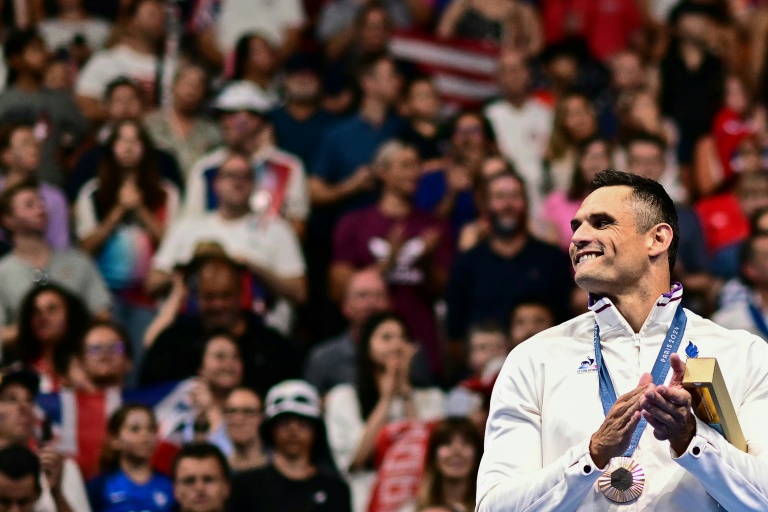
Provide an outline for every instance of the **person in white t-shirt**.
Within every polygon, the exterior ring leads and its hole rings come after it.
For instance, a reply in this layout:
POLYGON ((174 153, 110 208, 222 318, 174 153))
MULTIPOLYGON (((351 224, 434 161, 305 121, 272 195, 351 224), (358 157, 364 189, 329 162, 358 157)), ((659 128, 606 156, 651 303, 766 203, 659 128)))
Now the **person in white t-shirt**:
POLYGON ((104 47, 111 32, 111 24, 105 20, 90 15, 83 7, 84 0, 57 0, 59 11, 57 15, 40 22, 39 27, 40 32, 45 41, 47 47, 53 50, 68 49, 76 42, 76 38, 81 39, 88 51, 98 51, 104 47))
MULTIPOLYGON (((298 239, 288 222, 278 216, 267 213, 255 213, 251 208, 251 197, 254 189, 253 170, 248 156, 241 153, 232 153, 223 160, 213 179, 213 190, 217 197, 218 205, 216 211, 200 216, 189 217, 173 225, 155 254, 152 263, 152 269, 147 283, 150 293, 158 293, 170 284, 174 270, 192 259, 198 246, 202 243, 214 243, 220 245, 228 256, 245 265, 261 284, 278 299, 284 299, 293 303, 302 303, 306 297, 305 266, 298 239)), ((287 305, 284 300, 278 300, 271 323, 275 327, 283 329, 290 323, 287 305)))
POLYGON ((165 37, 165 12, 163 4, 160 0, 136 0, 128 12, 128 21, 126 30, 115 47, 98 52, 90 59, 79 75, 75 91, 78 104, 84 115, 93 121, 99 122, 107 119, 107 112, 103 102, 107 85, 115 79, 123 76, 129 78, 140 85, 145 95, 146 104, 157 105, 164 98, 174 75, 175 59, 170 56, 160 56, 159 49, 165 37))

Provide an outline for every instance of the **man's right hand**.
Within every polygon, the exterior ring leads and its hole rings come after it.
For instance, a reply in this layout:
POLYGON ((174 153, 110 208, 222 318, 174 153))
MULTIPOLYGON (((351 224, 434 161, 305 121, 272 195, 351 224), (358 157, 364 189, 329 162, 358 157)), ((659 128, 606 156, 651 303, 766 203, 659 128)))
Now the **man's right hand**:
POLYGON ((642 417, 640 409, 640 399, 646 391, 654 389, 652 376, 646 372, 641 378, 637 388, 619 397, 607 415, 601 426, 591 437, 589 448, 590 455, 594 463, 600 468, 605 468, 611 458, 621 456, 625 453, 630 444, 632 436, 642 417))

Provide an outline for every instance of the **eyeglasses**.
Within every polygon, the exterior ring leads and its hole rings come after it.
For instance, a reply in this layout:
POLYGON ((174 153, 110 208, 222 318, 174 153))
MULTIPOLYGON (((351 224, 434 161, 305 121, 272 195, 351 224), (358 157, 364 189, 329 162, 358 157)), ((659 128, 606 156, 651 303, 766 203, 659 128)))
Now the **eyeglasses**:
POLYGON ((223 412, 226 416, 232 416, 237 414, 241 414, 246 417, 257 418, 262 416, 262 412, 258 409, 254 408, 250 408, 244 407, 240 408, 234 407, 225 407, 223 412))
POLYGON ((122 355, 125 351, 125 344, 122 340, 114 342, 109 342, 97 345, 90 345, 85 348, 86 354, 95 356, 100 355, 122 355))

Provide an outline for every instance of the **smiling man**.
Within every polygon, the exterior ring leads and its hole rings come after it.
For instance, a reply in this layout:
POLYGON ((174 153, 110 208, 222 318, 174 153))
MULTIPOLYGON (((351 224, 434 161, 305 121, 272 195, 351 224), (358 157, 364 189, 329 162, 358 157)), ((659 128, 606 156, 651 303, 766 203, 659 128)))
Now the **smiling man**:
POLYGON ((612 511, 631 501, 631 510, 768 510, 768 377, 768 344, 744 331, 729 331, 680 307, 683 286, 670 282, 670 268, 674 267, 679 233, 674 204, 661 185, 644 177, 604 170, 593 181, 592 190, 572 221, 573 235, 570 251, 577 284, 590 293, 590 312, 537 335, 514 349, 496 381, 487 428, 485 452, 478 476, 478 512, 525 510, 612 511), (692 415, 690 395, 681 386, 685 357, 717 357, 748 444, 747 454, 733 447, 713 429, 692 415))

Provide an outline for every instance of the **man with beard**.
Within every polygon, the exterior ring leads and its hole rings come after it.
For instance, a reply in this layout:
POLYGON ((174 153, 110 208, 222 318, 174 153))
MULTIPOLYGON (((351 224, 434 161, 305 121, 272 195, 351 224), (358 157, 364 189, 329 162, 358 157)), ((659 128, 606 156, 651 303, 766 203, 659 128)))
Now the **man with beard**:
POLYGON ((330 274, 330 290, 333 297, 340 300, 356 270, 373 267, 383 276, 388 285, 393 308, 404 320, 413 338, 423 347, 433 371, 440 371, 441 361, 433 303, 442 295, 446 283, 453 245, 450 234, 444 223, 428 213, 414 207, 414 197, 421 172, 417 149, 398 141, 392 141, 382 145, 372 165, 382 184, 381 199, 373 206, 351 212, 341 219, 334 233, 333 245, 334 251, 330 274))
POLYGON ((557 248, 533 238, 527 230, 527 200, 524 183, 520 177, 508 169, 487 178, 484 188, 484 196, 491 230, 488 237, 458 258, 452 271, 446 296, 448 309, 447 322, 447 333, 452 342, 459 343, 466 338, 468 326, 484 320, 494 320, 507 327, 510 313, 517 304, 533 295, 550 298, 557 319, 565 319, 569 312, 569 299, 573 283, 568 256, 557 248))

